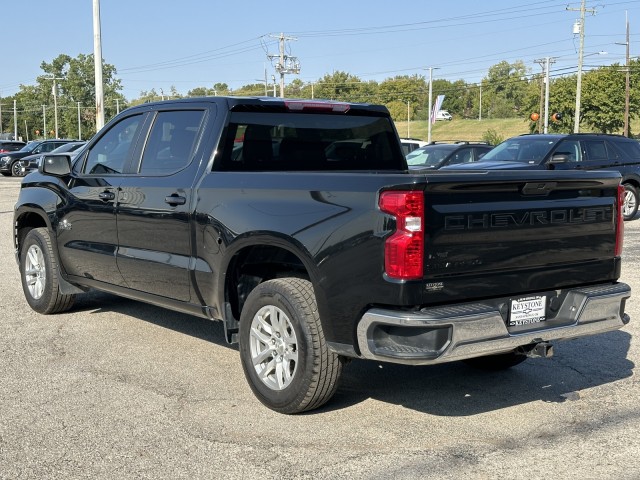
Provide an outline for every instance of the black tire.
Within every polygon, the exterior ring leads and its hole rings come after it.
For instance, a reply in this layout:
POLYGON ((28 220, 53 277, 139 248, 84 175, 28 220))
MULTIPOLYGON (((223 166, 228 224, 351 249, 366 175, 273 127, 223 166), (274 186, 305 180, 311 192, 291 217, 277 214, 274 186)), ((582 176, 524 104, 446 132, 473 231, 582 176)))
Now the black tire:
POLYGON ((21 168, 21 164, 19 160, 16 160, 11 164, 10 169, 10 175, 13 176, 20 177, 18 176, 23 176, 22 173, 21 168))
POLYGON ((623 206, 623 217, 625 221, 633 219, 636 215, 638 210, 638 192, 637 188, 633 185, 628 183, 623 184, 625 190, 625 194, 623 206))
POLYGON ((522 354, 518 354, 514 351, 509 353, 492 355, 465 359, 464 362, 468 365, 478 369, 490 371, 496 371, 505 370, 520 364, 525 361, 528 357, 522 354))
POLYGON ((3 176, 11 176, 11 173, 9 172, 0 172, 3 176))
POLYGON ((343 359, 329 350, 324 337, 312 286, 309 281, 298 278, 280 278, 261 283, 249 294, 242 311, 239 330, 240 355, 244 372, 251 389, 259 400, 269 408, 280 413, 293 414, 314 409, 326 403, 335 394, 342 371, 343 359), (264 375, 262 379, 258 370, 264 375))
POLYGON ((49 314, 67 311, 73 306, 75 295, 62 294, 59 289, 59 274, 58 261, 54 253, 49 233, 46 228, 35 228, 28 233, 22 245, 20 259, 20 268, 21 280, 25 297, 32 309, 43 314, 49 314))

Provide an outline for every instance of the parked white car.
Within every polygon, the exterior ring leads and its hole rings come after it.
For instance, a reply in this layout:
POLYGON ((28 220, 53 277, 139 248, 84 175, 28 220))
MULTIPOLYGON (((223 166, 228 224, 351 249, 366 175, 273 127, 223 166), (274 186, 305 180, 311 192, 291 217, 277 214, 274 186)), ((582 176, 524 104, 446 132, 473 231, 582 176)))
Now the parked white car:
POLYGON ((452 116, 448 111, 444 110, 440 110, 436 113, 435 120, 438 121, 442 120, 451 121, 453 117, 452 116))
POLYGON ((418 139, 408 138, 400 138, 403 153, 405 157, 410 153, 416 149, 427 145, 428 143, 424 141, 418 139))

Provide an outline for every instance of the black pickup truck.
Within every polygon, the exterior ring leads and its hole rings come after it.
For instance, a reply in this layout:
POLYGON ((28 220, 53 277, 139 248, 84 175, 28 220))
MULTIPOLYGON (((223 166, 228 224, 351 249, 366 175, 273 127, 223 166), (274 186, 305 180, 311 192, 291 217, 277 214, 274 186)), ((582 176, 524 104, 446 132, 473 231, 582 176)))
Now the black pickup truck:
POLYGON ((97 289, 222 322, 228 342, 238 342, 244 373, 255 395, 270 408, 283 413, 295 413, 320 407, 334 395, 344 365, 350 357, 417 365, 463 360, 484 368, 510 368, 530 356, 550 356, 551 342, 622 328, 630 320, 623 310, 631 288, 619 282, 623 228, 621 209, 623 192, 617 172, 503 171, 409 173, 398 136, 385 107, 324 101, 215 97, 146 104, 126 110, 104 127, 72 162, 66 154, 46 156, 38 171, 24 177, 14 216, 15 249, 26 299, 33 309, 46 315, 71 309, 76 294, 97 289))

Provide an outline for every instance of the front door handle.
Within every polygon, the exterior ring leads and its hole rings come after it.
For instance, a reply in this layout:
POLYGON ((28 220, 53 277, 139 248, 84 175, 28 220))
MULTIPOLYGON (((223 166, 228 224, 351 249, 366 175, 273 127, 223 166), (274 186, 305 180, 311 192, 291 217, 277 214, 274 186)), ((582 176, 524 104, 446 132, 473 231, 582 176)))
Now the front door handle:
POLYGON ((105 201, 114 200, 115 198, 115 194, 112 192, 109 191, 99 192, 98 196, 100 199, 105 201))
POLYGON ((172 206, 183 205, 186 203, 186 198, 182 196, 180 196, 176 194, 172 194, 172 195, 165 197, 165 202, 170 205, 172 206))

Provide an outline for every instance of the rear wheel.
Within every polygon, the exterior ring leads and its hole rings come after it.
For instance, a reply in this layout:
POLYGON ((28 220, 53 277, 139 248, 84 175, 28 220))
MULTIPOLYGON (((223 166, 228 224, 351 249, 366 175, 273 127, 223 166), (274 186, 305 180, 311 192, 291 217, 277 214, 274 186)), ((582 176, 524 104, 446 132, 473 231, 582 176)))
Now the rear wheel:
POLYGON ((25 298, 33 310, 43 314, 59 313, 70 309, 74 302, 76 296, 59 293, 59 275, 58 262, 52 247, 48 230, 44 228, 35 228, 28 233, 22 245, 20 263, 21 279, 25 298))
POLYGON ((312 286, 309 281, 297 278, 282 278, 267 281, 257 286, 249 295, 242 310, 239 333, 241 359, 245 375, 252 390, 259 400, 268 407, 280 413, 293 414, 318 408, 329 400, 336 391, 344 362, 339 356, 329 351, 322 329, 312 286))
POLYGON ((525 361, 529 357, 519 354, 514 351, 503 354, 499 354, 466 359, 463 361, 467 364, 475 368, 483 370, 496 371, 505 370, 515 366, 525 361))
POLYGON ((628 183, 623 184, 625 190, 624 199, 622 207, 622 211, 624 220, 630 220, 634 218, 638 210, 638 191, 636 187, 628 183))

